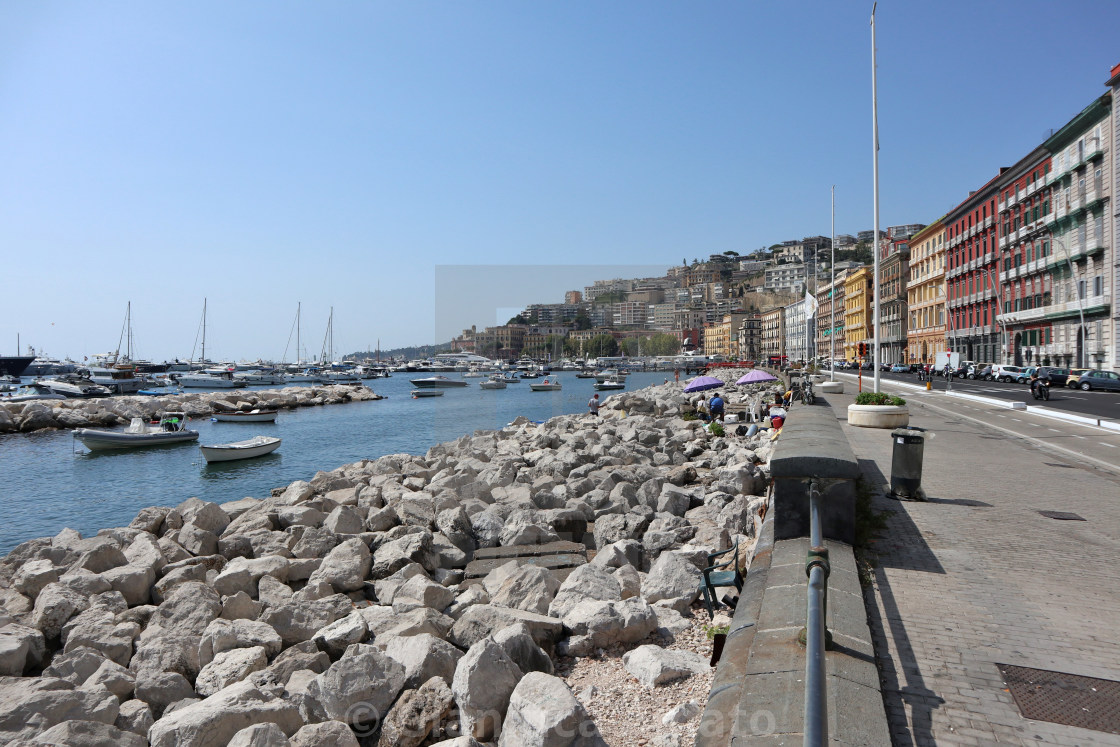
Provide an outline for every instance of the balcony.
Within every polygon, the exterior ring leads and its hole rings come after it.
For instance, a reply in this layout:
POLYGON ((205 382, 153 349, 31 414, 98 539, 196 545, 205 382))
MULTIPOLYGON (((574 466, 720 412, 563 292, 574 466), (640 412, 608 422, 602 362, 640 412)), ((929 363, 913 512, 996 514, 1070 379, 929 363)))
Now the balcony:
POLYGON ((1001 213, 1008 209, 1008 203, 1004 201, 999 201, 997 207, 999 212, 1001 213))

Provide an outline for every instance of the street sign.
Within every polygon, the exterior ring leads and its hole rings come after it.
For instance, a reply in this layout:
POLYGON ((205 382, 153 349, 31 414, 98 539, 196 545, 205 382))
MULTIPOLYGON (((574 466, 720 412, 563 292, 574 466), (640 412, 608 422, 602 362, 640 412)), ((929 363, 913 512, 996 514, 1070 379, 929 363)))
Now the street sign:
POLYGON ((935 367, 939 370, 944 369, 946 364, 955 369, 959 367, 960 363, 960 355, 958 352, 946 351, 941 352, 937 352, 935 356, 935 367))

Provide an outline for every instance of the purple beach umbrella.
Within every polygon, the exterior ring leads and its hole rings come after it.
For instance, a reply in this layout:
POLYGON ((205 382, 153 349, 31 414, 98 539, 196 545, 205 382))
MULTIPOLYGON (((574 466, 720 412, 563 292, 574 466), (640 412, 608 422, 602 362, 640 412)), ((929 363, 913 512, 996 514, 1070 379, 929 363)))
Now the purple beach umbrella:
POLYGON ((709 376, 699 376, 694 379, 682 390, 687 393, 709 390, 720 387, 726 386, 725 382, 719 379, 709 376))
POLYGON ((764 371, 755 369, 736 380, 736 384, 740 385, 754 383, 759 383, 773 381, 777 381, 776 377, 764 371))

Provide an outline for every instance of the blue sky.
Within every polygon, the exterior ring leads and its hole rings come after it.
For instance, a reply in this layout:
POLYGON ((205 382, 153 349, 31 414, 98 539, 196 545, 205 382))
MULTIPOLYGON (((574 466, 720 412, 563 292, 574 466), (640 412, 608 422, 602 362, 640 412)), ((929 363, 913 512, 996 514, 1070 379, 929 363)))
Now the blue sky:
MULTIPOLYGON (((139 355, 157 359, 191 355, 204 297, 209 299, 207 353, 216 358, 281 358, 300 301, 306 349, 318 353, 331 305, 338 351, 433 342, 470 324, 489 325, 514 295, 553 303, 586 271, 576 288, 597 279, 596 266, 664 266, 730 249, 745 252, 786 239, 829 233, 829 187, 836 184, 837 233, 872 228, 870 2, 650 2, 45 2, 0 4, 0 250, 4 256, 0 302, 0 353, 14 354, 17 336, 56 357, 114 349, 130 299, 139 355), (501 271, 464 289, 437 284, 437 266, 516 266, 518 294, 511 294, 501 271)), ((1120 62, 1120 3, 1110 0, 1059 3, 1028 0, 920 3, 883 0, 878 9, 881 225, 931 221, 1027 152, 1101 94, 1111 66, 1120 62)))

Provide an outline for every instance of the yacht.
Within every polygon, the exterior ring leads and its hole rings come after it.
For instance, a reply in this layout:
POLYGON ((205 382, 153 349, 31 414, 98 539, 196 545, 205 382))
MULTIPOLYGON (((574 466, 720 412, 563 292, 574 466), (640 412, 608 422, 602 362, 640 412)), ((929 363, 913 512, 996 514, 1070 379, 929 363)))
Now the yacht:
POLYGON ((134 394, 146 386, 146 382, 135 375, 135 369, 131 365, 119 364, 109 367, 92 367, 79 369, 79 373, 94 383, 105 387, 116 394, 134 394))
POLYGON ((89 398, 110 396, 111 392, 107 387, 94 383, 89 379, 73 374, 63 374, 54 378, 38 379, 34 383, 45 386, 52 392, 56 394, 61 394, 68 398, 89 398))
POLYGON ((233 371, 228 368, 211 368, 198 372, 183 373, 177 376, 178 383, 185 388, 206 388, 219 389, 242 388, 247 386, 248 382, 233 377, 233 371))

